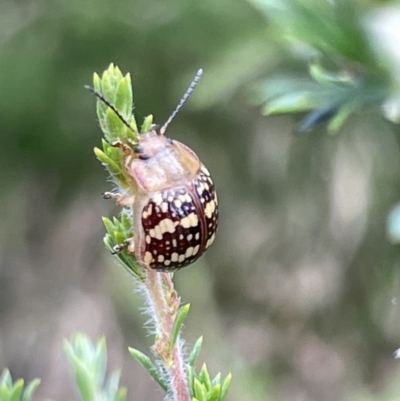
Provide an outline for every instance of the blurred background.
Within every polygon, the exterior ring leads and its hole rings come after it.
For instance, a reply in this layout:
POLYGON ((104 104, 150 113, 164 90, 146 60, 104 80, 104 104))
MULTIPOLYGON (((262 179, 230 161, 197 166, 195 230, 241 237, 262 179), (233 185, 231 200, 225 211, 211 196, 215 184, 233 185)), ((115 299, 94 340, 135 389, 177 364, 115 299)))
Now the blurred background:
MULTIPOLYGON (((95 115, 95 98, 82 87, 92 82, 92 72, 101 73, 112 62, 132 75, 137 119, 153 113, 158 124, 166 121, 200 66, 204 71, 203 79, 169 129, 169 135, 192 147, 212 173, 218 191, 220 206, 220 227, 216 242, 200 261, 175 275, 175 284, 184 302, 192 303, 184 334, 191 345, 202 333, 205 337, 199 361, 206 361, 212 373, 234 374, 228 401, 383 400, 399 399, 400 364, 392 355, 400 345, 400 249, 386 237, 386 219, 391 208, 400 198, 400 127, 386 121, 376 107, 352 115, 335 135, 327 134, 324 126, 298 136, 293 131, 303 115, 262 116, 253 96, 260 82, 285 69, 307 75, 307 64, 296 49, 289 49, 264 14, 245 0, 119 0, 20 1, 2 0, 0 7, 0 355, 0 370, 8 366, 14 378, 43 379, 34 400, 50 399, 60 401, 76 399, 61 343, 79 330, 95 338, 106 335, 111 369, 122 368, 122 384, 128 388, 128 400, 162 400, 163 394, 126 351, 129 345, 146 352, 152 340, 144 336, 141 302, 130 279, 104 247, 101 217, 119 213, 113 202, 102 200, 101 193, 112 188, 105 171, 93 155, 93 148, 100 145, 101 133, 95 115)), ((371 12, 385 2, 360 1, 371 12)))

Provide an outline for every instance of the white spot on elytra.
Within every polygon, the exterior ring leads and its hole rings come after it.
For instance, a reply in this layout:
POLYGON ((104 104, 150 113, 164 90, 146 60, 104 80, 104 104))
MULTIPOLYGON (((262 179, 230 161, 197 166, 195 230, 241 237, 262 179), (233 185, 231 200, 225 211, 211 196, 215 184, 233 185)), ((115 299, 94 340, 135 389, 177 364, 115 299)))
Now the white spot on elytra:
POLYGON ((146 238, 145 239, 147 244, 150 244, 151 240, 151 239, 150 235, 146 235, 146 238))
POLYGON ((158 259, 158 262, 162 263, 164 260, 164 256, 163 255, 159 255, 157 261, 158 259))
POLYGON ((180 256, 179 254, 178 260, 180 263, 184 261, 186 259, 185 255, 181 254, 180 256))
POLYGON ((213 213, 215 210, 215 206, 216 206, 214 201, 211 201, 207 203, 205 207, 204 212, 208 219, 210 219, 211 218, 213 213))
POLYGON ((144 263, 149 264, 153 261, 153 257, 151 253, 150 252, 146 252, 143 259, 144 263))
POLYGON ((199 219, 198 221, 198 216, 194 213, 192 213, 187 216, 183 218, 180 221, 180 225, 184 228, 195 227, 198 225, 199 219))
POLYGON ((193 256, 194 256, 198 253, 200 246, 201 245, 196 245, 194 248, 192 257, 193 256))
POLYGON ((165 260, 164 263, 165 266, 169 266, 171 263, 171 261, 169 260, 165 260))
POLYGON ((179 208, 183 205, 182 204, 181 200, 177 199, 174 201, 174 205, 178 208, 179 208))
POLYGON ((193 236, 194 235, 190 234, 187 236, 187 240, 190 241, 192 240, 193 236))
POLYGON ((188 258, 192 256, 194 249, 193 247, 189 247, 188 249, 187 247, 185 254, 185 258, 188 258))
POLYGON ((158 193, 154 195, 152 199, 153 201, 156 205, 160 205, 162 202, 162 195, 159 193, 158 193))
POLYGON ((173 262, 177 262, 178 261, 178 257, 179 257, 178 253, 174 252, 176 253, 172 253, 171 257, 171 261, 173 262))
POLYGON ((215 239, 215 233, 214 233, 207 242, 206 246, 205 247, 206 250, 214 241, 215 239))
POLYGON ((161 205, 161 209, 163 213, 166 213, 168 210, 168 204, 167 202, 163 202, 161 205))

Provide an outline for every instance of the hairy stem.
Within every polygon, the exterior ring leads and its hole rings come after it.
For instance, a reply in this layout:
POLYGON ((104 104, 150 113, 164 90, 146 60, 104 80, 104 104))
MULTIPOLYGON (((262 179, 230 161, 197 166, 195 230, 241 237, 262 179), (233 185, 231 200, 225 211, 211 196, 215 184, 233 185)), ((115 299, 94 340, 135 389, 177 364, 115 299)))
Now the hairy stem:
POLYGON ((149 269, 144 283, 148 302, 152 310, 151 313, 154 321, 156 334, 156 339, 153 350, 158 357, 160 357, 169 375, 169 381, 171 385, 171 390, 174 401, 190 401, 190 392, 188 386, 182 348, 182 343, 179 338, 171 349, 170 344, 172 336, 172 330, 174 322, 180 303, 180 299, 175 291, 171 277, 169 273, 160 273, 149 269))

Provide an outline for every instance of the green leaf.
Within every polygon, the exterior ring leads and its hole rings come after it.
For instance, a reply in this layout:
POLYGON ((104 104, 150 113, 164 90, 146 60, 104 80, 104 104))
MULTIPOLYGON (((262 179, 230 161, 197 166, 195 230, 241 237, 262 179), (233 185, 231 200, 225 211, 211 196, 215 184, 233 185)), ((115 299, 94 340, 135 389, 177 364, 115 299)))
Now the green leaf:
POLYGON ((6 383, 5 382, 1 382, 3 383, 0 383, 0 400, 5 401, 9 401, 10 395, 10 391, 6 383))
POLYGON ((94 390, 96 383, 93 383, 93 377, 91 373, 87 369, 82 361, 74 355, 71 360, 71 362, 73 367, 76 384, 80 394, 83 401, 95 401, 95 390, 94 390))
POLYGON ((0 383, 4 383, 6 387, 11 389, 13 385, 12 378, 10 373, 8 369, 4 369, 2 375, 0 379, 0 383))
POLYGON ((194 394, 193 386, 195 375, 195 373, 193 367, 189 365, 186 365, 186 369, 187 379, 189 384, 189 388, 191 392, 191 396, 195 395, 194 394))
POLYGON ((218 384, 220 384, 221 374, 222 373, 218 373, 212 381, 212 386, 214 386, 218 384))
POLYGON ((145 118, 142 125, 140 133, 146 133, 150 131, 153 123, 153 115, 150 115, 146 117, 145 118))
POLYGON ((102 337, 98 340, 93 361, 93 375, 97 380, 98 386, 102 386, 104 382, 106 374, 107 362, 107 357, 106 342, 104 337, 102 337))
POLYGON ((175 318, 172 330, 169 346, 171 350, 174 347, 180 332, 182 328, 183 323, 190 309, 190 304, 187 304, 180 307, 175 318))
POLYGON ((38 387, 40 383, 40 380, 38 379, 34 379, 27 385, 24 391, 21 401, 30 401, 33 396, 34 393, 38 387))
POLYGON ((202 367, 199 374, 199 379, 201 382, 205 387, 207 391, 210 391, 212 387, 211 380, 208 372, 207 367, 205 363, 203 363, 202 367))
POLYGON ((18 379, 14 384, 13 388, 10 394, 10 401, 20 401, 20 398, 23 391, 24 384, 24 380, 22 379, 18 379))
POLYGON ((153 379, 166 391, 168 391, 168 386, 164 379, 159 375, 159 373, 149 357, 144 354, 138 350, 133 348, 129 348, 129 351, 132 356, 135 359, 145 368, 153 379))
POLYGON ((226 377, 222 385, 220 393, 220 401, 222 401, 224 400, 229 388, 232 378, 232 376, 230 372, 226 377))
POLYGON ((218 384, 214 386, 213 387, 209 393, 208 397, 208 401, 219 401, 220 397, 221 388, 220 384, 218 384))
POLYGON ((204 385, 196 378, 195 377, 193 384, 194 393, 196 398, 200 401, 205 401, 207 400, 206 395, 206 390, 204 385))
POLYGON ((199 353, 200 353, 203 341, 203 336, 200 336, 194 345, 192 350, 189 356, 188 360, 188 364, 193 367, 194 367, 195 364, 197 360, 199 353))

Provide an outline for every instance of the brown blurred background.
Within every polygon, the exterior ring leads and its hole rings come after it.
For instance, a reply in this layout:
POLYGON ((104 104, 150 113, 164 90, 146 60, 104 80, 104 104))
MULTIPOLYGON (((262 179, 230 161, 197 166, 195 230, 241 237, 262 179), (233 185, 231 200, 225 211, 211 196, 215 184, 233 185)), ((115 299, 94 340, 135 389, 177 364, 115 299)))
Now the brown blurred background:
POLYGON ((91 83, 93 71, 102 72, 112 62, 132 75, 137 119, 154 113, 156 122, 164 123, 200 66, 205 74, 194 94, 169 128, 169 135, 193 147, 213 175, 219 194, 221 221, 216 243, 198 263, 176 274, 175 283, 184 301, 193 304, 184 332, 191 345, 203 333, 205 342, 199 359, 208 363, 211 372, 234 373, 228 401, 279 401, 390 400, 399 397, 399 363, 392 356, 400 344, 400 250, 389 243, 384 232, 388 210, 400 199, 400 129, 386 122, 374 110, 351 117, 338 134, 329 136, 323 128, 309 134, 293 135, 297 117, 263 117, 252 101, 252 89, 284 64, 306 72, 306 66, 291 58, 268 29, 268 21, 243 0, 119 0, 19 1, 3 0, 0 4, 0 197, 0 370, 7 366, 14 377, 43 379, 34 400, 76 400, 61 343, 78 330, 95 337, 106 334, 111 368, 122 368, 122 384, 128 387, 128 400, 162 400, 163 394, 127 352, 128 344, 146 352, 151 341, 141 328, 146 319, 140 312, 141 303, 128 276, 104 247, 101 217, 119 213, 113 202, 102 200, 101 193, 113 187, 92 151, 100 143, 101 133, 96 120, 94 98, 82 86, 91 83))

